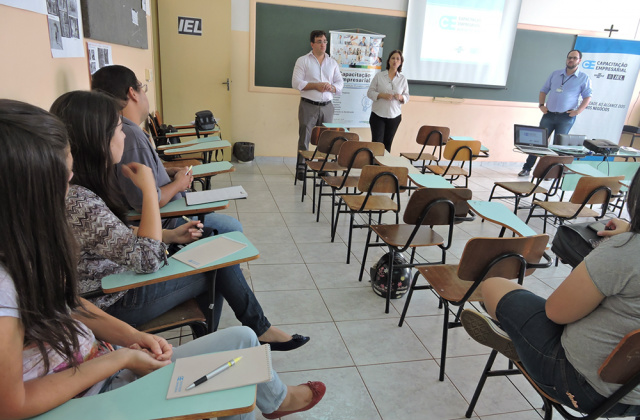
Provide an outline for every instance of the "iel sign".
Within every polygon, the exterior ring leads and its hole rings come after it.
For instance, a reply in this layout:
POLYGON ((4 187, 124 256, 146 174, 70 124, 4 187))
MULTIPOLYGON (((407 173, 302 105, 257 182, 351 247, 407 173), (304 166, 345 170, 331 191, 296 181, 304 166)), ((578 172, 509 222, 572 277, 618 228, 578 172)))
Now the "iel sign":
POLYGON ((184 34, 191 35, 202 36, 202 23, 200 18, 180 17, 179 15, 178 20, 178 34, 184 34))

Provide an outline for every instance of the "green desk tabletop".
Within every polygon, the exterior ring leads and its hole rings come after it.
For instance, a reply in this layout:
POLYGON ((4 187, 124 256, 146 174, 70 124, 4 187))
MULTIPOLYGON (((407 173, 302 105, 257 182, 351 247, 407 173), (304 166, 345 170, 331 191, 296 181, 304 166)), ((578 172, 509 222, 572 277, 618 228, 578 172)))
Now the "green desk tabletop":
POLYGON ((421 187, 430 188, 455 188, 455 186, 448 181, 442 176, 433 174, 411 173, 409 176, 413 182, 417 185, 421 187))
POLYGON ((217 269, 256 259, 259 257, 259 252, 255 246, 240 232, 231 232, 220 235, 206 238, 200 240, 188 245, 177 253, 180 253, 208 241, 213 240, 220 236, 224 236, 247 244, 247 247, 226 257, 220 259, 202 268, 196 269, 173 258, 168 259, 169 264, 161 268, 156 273, 140 274, 131 271, 107 276, 102 279, 102 289, 107 293, 111 293, 161 282, 188 275, 217 269))
POLYGON ((570 171, 582 175, 586 176, 601 177, 606 177, 607 175, 599 170, 590 165, 582 163, 570 163, 572 164, 565 165, 570 171))
POLYGON ((219 173, 230 172, 236 171, 231 163, 227 161, 221 161, 219 162, 213 162, 205 164, 197 165, 192 168, 192 173, 194 177, 201 177, 214 175, 219 173))
MULTIPOLYGON (((184 127, 193 131, 174 132, 167 133, 163 136, 168 138, 181 137, 194 137, 199 135, 204 136, 215 135, 219 133, 219 130, 215 129, 216 130, 209 130, 201 131, 197 132, 190 127, 184 127)), ((178 128, 179 127, 173 127, 178 128)))
MULTIPOLYGON (((230 202, 226 201, 221 201, 191 206, 186 204, 186 200, 184 197, 168 203, 160 209, 161 217, 165 218, 204 214, 223 209, 228 208, 230 202)), ((128 214, 129 220, 140 220, 141 214, 135 210, 131 210, 128 214)))
POLYGON ((231 146, 229 142, 224 140, 218 140, 214 141, 210 141, 193 145, 170 149, 164 152, 165 155, 174 155, 192 153, 204 152, 208 152, 230 147, 231 146))
POLYGON ((147 420, 190 415, 194 418, 212 418, 221 416, 227 413, 241 413, 253 411, 256 397, 256 385, 252 385, 226 390, 167 400, 166 395, 175 364, 171 364, 147 375, 127 385, 109 392, 84 398, 73 399, 54 409, 33 418, 39 420, 83 420, 87 419, 98 420, 111 420, 115 419, 124 420, 147 420), (204 413, 208 415, 195 416, 204 413))
POLYGON ((220 141, 220 137, 217 135, 213 135, 213 136, 197 138, 192 140, 187 141, 183 141, 179 143, 163 145, 162 146, 158 146, 157 150, 164 150, 181 147, 190 146, 197 144, 200 144, 215 141, 220 141))
POLYGON ((520 236, 533 236, 538 234, 523 221, 503 204, 499 202, 491 202, 475 200, 468 200, 469 205, 474 212, 484 219, 492 222, 511 230, 520 236))

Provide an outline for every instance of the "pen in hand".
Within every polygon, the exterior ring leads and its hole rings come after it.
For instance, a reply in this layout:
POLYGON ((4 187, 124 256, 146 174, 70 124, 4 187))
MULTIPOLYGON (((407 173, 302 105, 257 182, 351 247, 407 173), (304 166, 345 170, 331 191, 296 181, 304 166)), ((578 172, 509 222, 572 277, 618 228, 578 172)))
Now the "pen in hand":
POLYGON ((193 165, 190 165, 185 174, 185 176, 190 175, 188 174, 192 171, 193 165))
MULTIPOLYGON (((183 214, 182 218, 186 221, 185 222, 189 223, 191 220, 185 216, 183 214)), ((199 232, 203 233, 204 232, 203 229, 199 229, 199 232)))
POLYGON ((222 365, 213 371, 202 377, 198 379, 192 384, 187 387, 186 390, 189 390, 203 383, 233 366, 242 359, 242 356, 234 359, 222 365))

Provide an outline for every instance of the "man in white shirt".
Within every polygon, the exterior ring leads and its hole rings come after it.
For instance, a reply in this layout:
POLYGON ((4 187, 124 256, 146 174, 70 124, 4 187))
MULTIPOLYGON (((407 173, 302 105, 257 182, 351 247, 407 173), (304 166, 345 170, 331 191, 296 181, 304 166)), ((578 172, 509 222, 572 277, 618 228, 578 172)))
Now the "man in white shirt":
MULTIPOLYGON (((292 87, 301 91, 301 99, 298 112, 299 128, 299 138, 297 150, 309 150, 310 136, 314 126, 322 125, 323 122, 333 122, 334 107, 331 101, 334 94, 341 94, 343 82, 338 63, 326 53, 327 41, 325 31, 315 30, 310 33, 311 52, 298 58, 295 65, 292 78, 292 87)), ((299 180, 303 179, 304 173, 300 172, 296 174, 299 180)))

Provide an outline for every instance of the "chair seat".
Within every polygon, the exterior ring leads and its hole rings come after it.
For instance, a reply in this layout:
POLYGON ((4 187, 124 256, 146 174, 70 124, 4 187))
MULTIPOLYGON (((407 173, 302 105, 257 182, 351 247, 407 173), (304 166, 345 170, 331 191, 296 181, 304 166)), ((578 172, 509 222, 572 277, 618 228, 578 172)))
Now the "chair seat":
POLYGON ((438 175, 455 176, 468 176, 468 172, 463 168, 456 166, 452 166, 448 168, 448 170, 446 166, 428 165, 425 167, 433 173, 438 175))
MULTIPOLYGON (((410 236, 415 229, 415 225, 399 224, 395 224, 391 225, 372 225, 371 228, 386 244, 399 248, 405 246, 410 236)), ((444 239, 436 232, 427 226, 421 226, 417 232, 410 245, 410 247, 418 247, 425 246, 440 245, 444 243, 444 239)))
POLYGON ((400 153, 400 156, 402 156, 411 161, 422 160, 434 160, 434 161, 438 159, 435 155, 428 153, 400 153))
MULTIPOLYGON (((571 218, 576 212, 580 208, 581 204, 577 204, 565 202, 550 202, 534 200, 534 204, 539 206, 548 211, 554 215, 563 218, 571 218)), ((600 216, 600 213, 588 207, 584 207, 576 217, 596 217, 600 216)))
MULTIPOLYGON (((334 188, 339 188, 342 184, 345 176, 323 176, 322 178, 327 185, 334 188)), ((344 184, 344 188, 356 188, 359 180, 359 176, 348 176, 344 184)))
MULTIPOLYGON (((423 266, 417 268, 421 274, 437 292, 442 298, 450 302, 457 302, 463 299, 465 294, 473 284, 473 282, 460 279, 457 274, 458 265, 452 265, 447 264, 443 265, 423 266)), ((467 301, 482 301, 483 297, 478 287, 467 301)))
POLYGON ((496 182, 495 184, 513 193, 522 195, 531 193, 531 192, 535 187, 535 191, 532 193, 539 194, 537 193, 545 194, 549 191, 546 188, 538 186, 536 189, 536 184, 529 182, 496 182))
POLYGON ((341 171, 346 169, 338 164, 337 162, 333 162, 315 161, 308 161, 307 164, 308 168, 316 172, 321 170, 323 171, 332 172, 341 171), (324 163, 324 168, 323 166, 324 163))
MULTIPOLYGON (((398 211, 396 202, 387 196, 380 196, 374 195, 368 198, 365 208, 362 210, 369 211, 398 211)), ((341 195, 342 201, 348 206, 350 210, 360 210, 366 197, 365 195, 341 195)))
POLYGON ((312 158, 315 160, 321 160, 326 158, 326 154, 318 151, 308 150, 299 150, 299 155, 305 159, 306 160, 311 160, 312 158))
POLYGON ((194 322, 201 322, 206 323, 206 319, 199 307, 195 299, 190 299, 142 325, 138 326, 138 330, 146 332, 163 331, 194 322))

